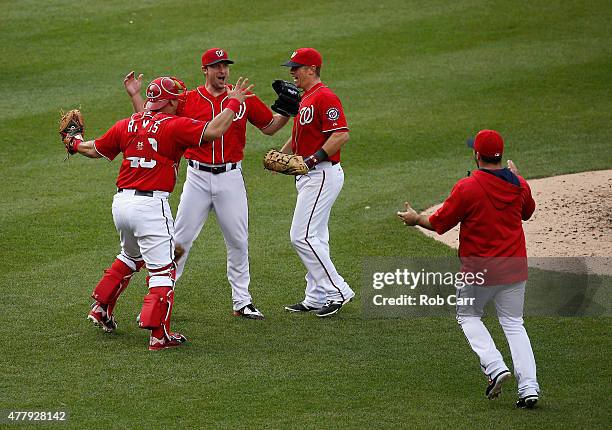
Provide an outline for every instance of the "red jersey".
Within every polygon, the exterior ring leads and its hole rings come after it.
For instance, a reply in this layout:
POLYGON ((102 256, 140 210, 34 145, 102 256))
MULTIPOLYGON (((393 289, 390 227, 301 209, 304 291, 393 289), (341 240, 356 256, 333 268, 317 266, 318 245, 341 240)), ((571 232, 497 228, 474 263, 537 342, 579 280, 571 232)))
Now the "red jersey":
POLYGON ((143 191, 163 191, 172 192, 176 182, 178 164, 184 151, 190 147, 198 147, 203 141, 203 136, 207 123, 195 120, 162 113, 141 112, 119 121, 102 136, 93 142, 97 153, 112 161, 119 153, 123 153, 123 158, 116 184, 118 188, 131 189, 137 189, 143 191))
MULTIPOLYGON (((294 119, 292 134, 292 153, 306 157, 312 155, 322 147, 332 133, 338 131, 349 131, 347 123, 340 100, 329 88, 322 83, 318 83, 303 94, 299 108, 299 113, 294 119)), ((340 161, 340 150, 329 158, 330 161, 340 161)))
MULTIPOLYGON (((200 162, 212 164, 234 163, 242 160, 244 155, 244 148, 246 141, 246 125, 247 121, 260 129, 270 125, 273 120, 273 115, 271 110, 256 96, 247 99, 241 106, 239 112, 234 116, 233 123, 222 137, 214 141, 209 145, 202 147, 188 149, 185 153, 185 157, 200 162)), ((210 121, 226 107, 228 102, 227 92, 215 97, 210 94, 203 85, 196 89, 187 92, 183 95, 177 115, 204 121, 210 121)))
POLYGON ((530 218, 535 209, 535 202, 532 197, 530 187, 522 177, 517 176, 520 186, 515 185, 489 173, 477 170, 471 176, 458 181, 441 207, 429 219, 432 226, 439 235, 445 233, 460 222, 459 253, 465 268, 471 264, 482 266, 487 258, 489 266, 493 263, 496 273, 490 273, 487 277, 492 279, 487 285, 503 284, 521 281, 527 279, 526 248, 522 221, 530 218), (506 258, 492 259, 488 257, 519 257, 518 259, 506 258), (498 274, 504 279, 499 279, 498 274))

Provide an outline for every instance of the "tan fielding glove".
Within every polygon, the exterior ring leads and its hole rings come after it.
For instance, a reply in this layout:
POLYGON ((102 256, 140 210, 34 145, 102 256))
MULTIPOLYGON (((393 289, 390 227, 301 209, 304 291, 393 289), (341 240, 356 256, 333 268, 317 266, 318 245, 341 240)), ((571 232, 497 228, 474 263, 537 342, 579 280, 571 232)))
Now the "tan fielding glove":
POLYGON ((270 149, 266 154, 263 161, 263 164, 266 169, 280 173, 290 175, 302 175, 308 173, 309 169, 304 162, 303 157, 298 155, 286 154, 274 149, 270 149))

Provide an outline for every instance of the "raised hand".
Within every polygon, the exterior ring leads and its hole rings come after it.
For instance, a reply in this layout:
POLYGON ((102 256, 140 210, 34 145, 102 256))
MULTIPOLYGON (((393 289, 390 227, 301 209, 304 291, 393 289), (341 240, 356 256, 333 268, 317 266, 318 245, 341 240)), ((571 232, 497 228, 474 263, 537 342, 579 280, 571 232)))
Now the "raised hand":
POLYGON ((140 93, 142 85, 143 74, 139 74, 137 79, 135 77, 135 73, 136 72, 132 71, 126 75, 124 79, 124 86, 128 94, 132 97, 135 95, 141 94, 140 93))
POLYGON ((256 96, 250 92, 254 85, 248 85, 248 78, 244 78, 240 77, 237 81, 233 89, 228 88, 228 99, 235 99, 242 103, 248 98, 256 96))
POLYGON ((519 175, 519 173, 518 169, 512 160, 507 160, 507 166, 510 171, 516 175, 519 175))

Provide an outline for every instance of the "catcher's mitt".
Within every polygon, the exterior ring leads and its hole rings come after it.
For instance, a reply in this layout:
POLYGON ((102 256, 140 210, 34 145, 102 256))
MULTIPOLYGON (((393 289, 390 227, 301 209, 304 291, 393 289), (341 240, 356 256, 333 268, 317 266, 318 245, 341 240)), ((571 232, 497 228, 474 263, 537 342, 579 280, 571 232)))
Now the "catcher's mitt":
POLYGON ((309 169, 305 163, 302 156, 286 154, 274 149, 270 149, 266 154, 263 161, 263 164, 266 169, 280 173, 290 175, 302 175, 308 173, 309 169))
POLYGON ((73 139, 75 136, 84 134, 84 121, 79 109, 73 109, 64 114, 62 111, 62 116, 59 122, 59 133, 68 153, 73 155, 75 152, 72 147, 73 139))
POLYGON ((299 91, 296 85, 290 82, 282 80, 276 80, 272 83, 272 87, 278 95, 278 98, 271 107, 273 111, 287 117, 297 115, 301 98, 299 91))

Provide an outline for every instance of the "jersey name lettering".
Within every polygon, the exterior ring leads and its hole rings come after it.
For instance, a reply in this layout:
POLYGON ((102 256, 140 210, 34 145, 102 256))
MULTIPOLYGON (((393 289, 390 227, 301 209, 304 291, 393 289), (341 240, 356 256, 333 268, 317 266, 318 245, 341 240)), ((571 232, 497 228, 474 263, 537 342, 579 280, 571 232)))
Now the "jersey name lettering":
MULTIPOLYGON (((128 126, 127 129, 128 133, 136 133, 138 130, 138 126, 133 119, 128 122, 128 126)), ((155 121, 147 131, 147 132, 152 133, 156 133, 158 130, 160 122, 159 121, 155 121)), ((151 121, 149 120, 143 120, 142 123, 143 128, 147 127, 151 121)))

